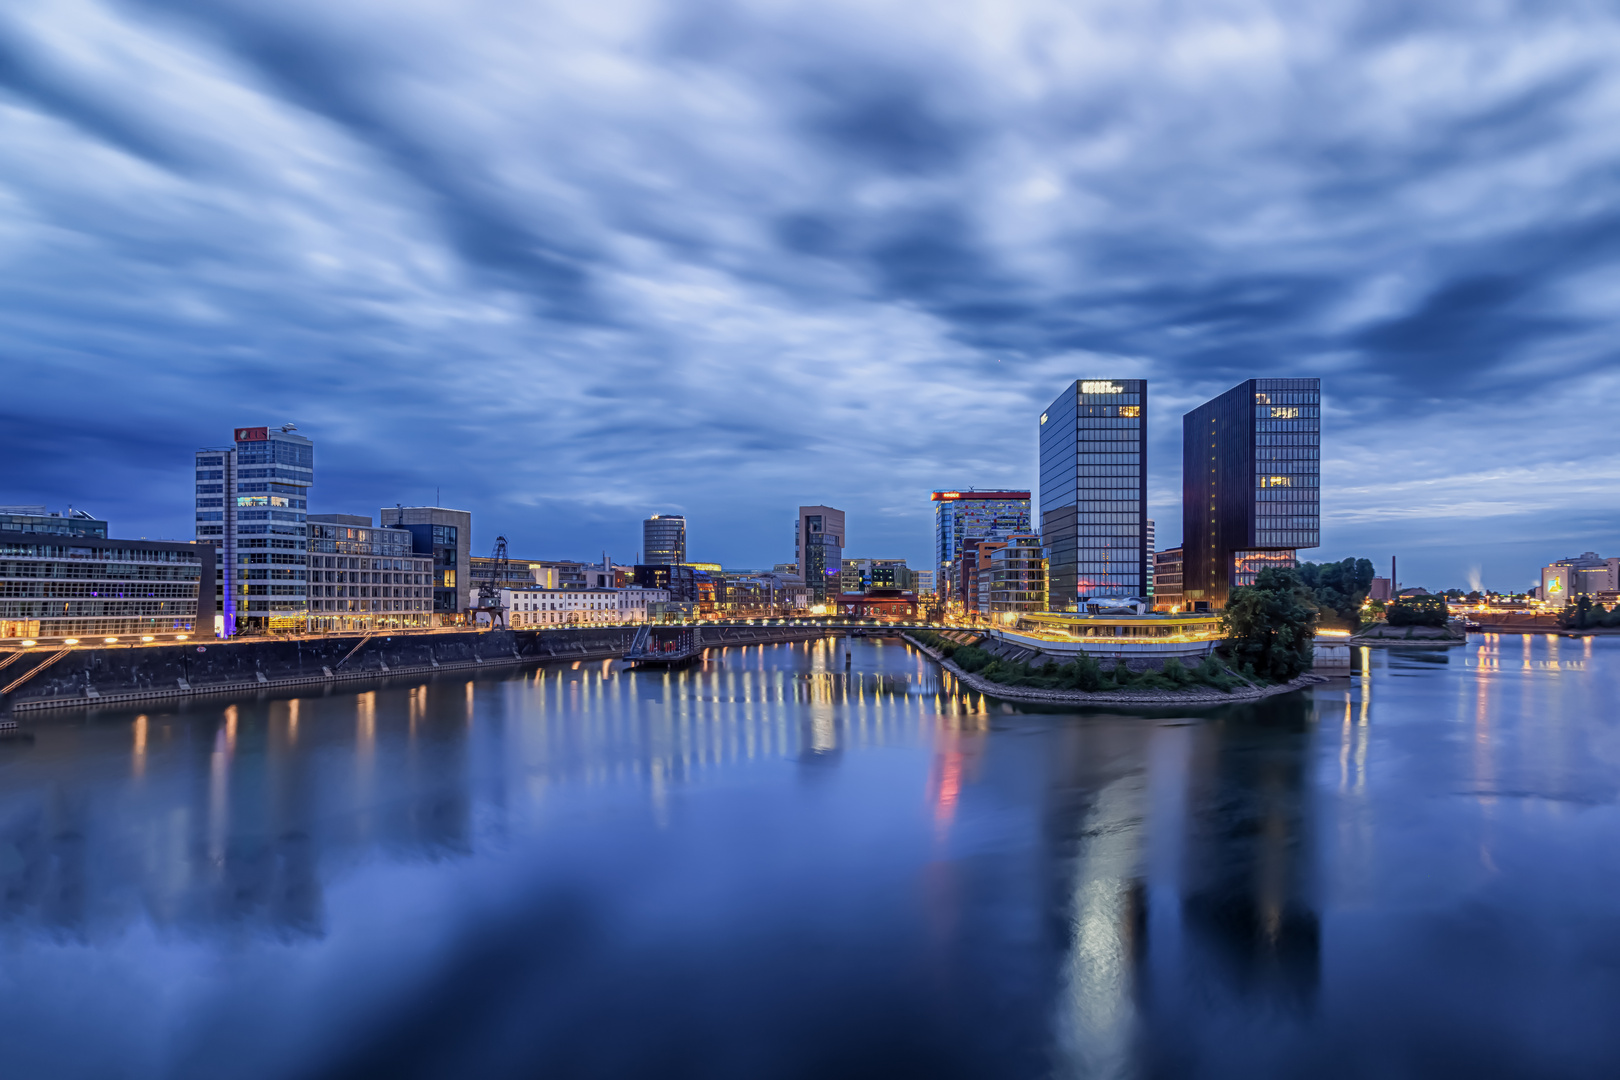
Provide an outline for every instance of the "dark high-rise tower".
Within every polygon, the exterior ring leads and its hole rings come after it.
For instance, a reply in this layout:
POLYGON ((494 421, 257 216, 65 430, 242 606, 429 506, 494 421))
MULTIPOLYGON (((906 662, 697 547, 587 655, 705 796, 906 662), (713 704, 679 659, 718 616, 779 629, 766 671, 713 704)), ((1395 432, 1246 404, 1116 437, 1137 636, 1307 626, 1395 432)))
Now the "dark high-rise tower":
POLYGON ((1318 546, 1320 539, 1320 379, 1313 378, 1247 380, 1184 416, 1183 456, 1184 606, 1222 609, 1233 586, 1251 584, 1259 570, 1272 565, 1294 566, 1296 550, 1318 546))
POLYGON ((839 593, 843 551, 846 545, 846 516, 844 511, 824 505, 800 506, 795 534, 795 557, 800 575, 817 603, 824 602, 829 591, 835 596, 839 593))
POLYGON ((1145 380, 1079 380, 1063 392, 1040 417, 1040 529, 1048 560, 1049 603, 1052 610, 1070 610, 1087 599, 1138 597, 1147 600, 1149 583, 1145 469, 1146 461, 1147 389, 1145 380))
POLYGON ((646 565, 677 565, 687 562, 686 545, 686 518, 678 515, 654 515, 644 521, 643 559, 646 565))

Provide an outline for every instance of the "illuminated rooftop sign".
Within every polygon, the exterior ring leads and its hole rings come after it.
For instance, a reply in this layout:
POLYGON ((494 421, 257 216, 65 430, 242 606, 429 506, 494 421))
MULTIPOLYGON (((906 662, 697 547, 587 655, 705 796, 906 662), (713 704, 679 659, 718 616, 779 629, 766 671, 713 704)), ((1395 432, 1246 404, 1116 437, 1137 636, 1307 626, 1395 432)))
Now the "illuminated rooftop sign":
POLYGON ((1126 392, 1124 387, 1109 381, 1081 381, 1081 392, 1085 394, 1120 394, 1126 392))

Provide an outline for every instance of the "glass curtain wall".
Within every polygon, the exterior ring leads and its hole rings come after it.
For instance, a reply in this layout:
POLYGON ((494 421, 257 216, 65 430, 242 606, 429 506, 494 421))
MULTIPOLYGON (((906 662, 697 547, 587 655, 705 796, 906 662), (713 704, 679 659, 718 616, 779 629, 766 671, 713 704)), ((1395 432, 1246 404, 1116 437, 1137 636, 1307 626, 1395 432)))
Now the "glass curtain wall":
POLYGON ((1056 399, 1041 416, 1041 532, 1048 559, 1049 604, 1052 610, 1070 610, 1089 599, 1146 597, 1149 581, 1145 475, 1146 453, 1147 389, 1146 380, 1078 380, 1056 399))

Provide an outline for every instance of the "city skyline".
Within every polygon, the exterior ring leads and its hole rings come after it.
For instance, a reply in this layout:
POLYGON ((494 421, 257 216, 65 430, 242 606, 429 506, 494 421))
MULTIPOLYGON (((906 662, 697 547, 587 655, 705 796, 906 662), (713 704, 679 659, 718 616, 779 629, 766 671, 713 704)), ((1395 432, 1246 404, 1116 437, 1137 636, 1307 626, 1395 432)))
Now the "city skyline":
MULTIPOLYGON (((1596 419, 1620 404, 1607 308, 1588 299, 1617 257, 1605 206, 1585 196, 1619 154, 1606 138, 1607 26, 1460 10, 1364 33, 1355 20, 1288 10, 1233 13, 1232 38, 1143 9, 1098 22, 1019 3, 972 11, 921 46, 913 18, 887 5, 739 10, 701 34, 687 17, 620 9, 556 19, 517 9, 486 19, 410 3, 389 8, 390 35, 365 34, 366 14, 334 20, 301 3, 194 10, 93 1, 0 22, 4 91, 17 132, 0 151, 11 216, 12 302, 0 318, 10 502, 88 505, 132 535, 185 537, 186 496, 169 481, 175 463, 234 422, 295 423, 323 445, 316 513, 395 501, 460 507, 529 551, 629 551, 647 513, 685 514, 695 556, 752 565, 776 561, 781 507, 827 500, 861 521, 862 546, 926 563, 930 490, 968 478, 981 486, 1033 487, 1037 460, 1030 422, 1058 386, 1097 369, 1157 386, 1148 460, 1180 460, 1177 416, 1243 378, 1324 378, 1322 558, 1400 556, 1412 579, 1524 588, 1551 559, 1608 545, 1620 518, 1610 496, 1620 460, 1596 419), (1487 62, 1509 44, 1533 59, 1519 66, 1487 62), (1485 440, 1509 416, 1523 437, 1485 440), (1569 163, 1531 174, 1527 159, 1569 163)), ((1147 496, 1163 545, 1180 535, 1180 477, 1155 469, 1147 496)))

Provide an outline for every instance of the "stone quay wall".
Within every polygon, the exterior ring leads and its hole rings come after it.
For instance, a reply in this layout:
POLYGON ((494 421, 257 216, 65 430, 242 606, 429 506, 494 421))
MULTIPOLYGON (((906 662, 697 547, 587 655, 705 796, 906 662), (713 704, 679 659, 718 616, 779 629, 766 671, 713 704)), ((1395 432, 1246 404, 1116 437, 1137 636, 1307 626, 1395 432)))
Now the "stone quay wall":
MULTIPOLYGON (((131 647, 75 648, 0 700, 0 712, 14 715, 46 709, 83 708, 202 696, 250 694, 265 690, 457 670, 476 670, 564 661, 611 659, 622 655, 635 633, 634 626, 577 629, 461 631, 205 641, 131 647)), ((705 647, 811 640, 834 632, 817 628, 749 626, 703 627, 705 647)), ((37 649, 0 670, 1 687, 47 658, 53 650, 37 649)))

